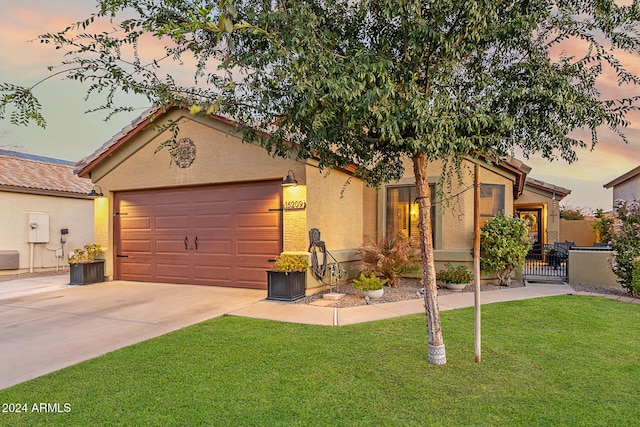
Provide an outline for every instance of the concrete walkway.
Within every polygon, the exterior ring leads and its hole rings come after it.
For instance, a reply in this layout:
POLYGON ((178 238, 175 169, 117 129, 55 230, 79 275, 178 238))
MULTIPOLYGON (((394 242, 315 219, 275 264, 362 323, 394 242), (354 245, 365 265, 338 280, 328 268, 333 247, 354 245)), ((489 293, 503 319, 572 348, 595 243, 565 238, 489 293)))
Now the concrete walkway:
MULTIPOLYGON (((341 326, 396 317, 424 312, 423 299, 417 299, 381 304, 375 304, 345 308, 333 308, 310 305, 270 301, 265 300, 228 313, 229 315, 296 323, 332 326, 341 326)), ((537 283, 529 283, 524 287, 481 292, 481 304, 569 294, 574 293, 570 286, 560 283, 547 284, 537 283)), ((474 305, 474 293, 454 293, 437 297, 440 310, 448 310, 472 306, 474 305)))

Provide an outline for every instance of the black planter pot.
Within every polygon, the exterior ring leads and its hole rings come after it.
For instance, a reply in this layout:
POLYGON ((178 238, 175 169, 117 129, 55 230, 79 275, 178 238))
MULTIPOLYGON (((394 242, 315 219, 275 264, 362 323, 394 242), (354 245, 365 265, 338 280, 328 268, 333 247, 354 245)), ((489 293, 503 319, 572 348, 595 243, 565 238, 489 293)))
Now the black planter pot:
POLYGON ((70 264, 70 285, 85 285, 104 281, 104 260, 99 260, 89 263, 70 264))
POLYGON ((306 284, 306 272, 291 272, 287 273, 279 271, 267 271, 268 279, 268 300, 293 301, 299 299, 305 296, 306 284))

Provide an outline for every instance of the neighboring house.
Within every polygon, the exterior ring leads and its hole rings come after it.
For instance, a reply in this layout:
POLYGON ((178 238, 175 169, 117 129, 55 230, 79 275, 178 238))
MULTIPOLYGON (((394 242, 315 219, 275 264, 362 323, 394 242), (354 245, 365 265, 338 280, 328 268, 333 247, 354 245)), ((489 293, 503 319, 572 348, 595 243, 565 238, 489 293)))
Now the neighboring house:
POLYGON ((66 267, 68 251, 94 241, 94 202, 86 195, 94 187, 90 180, 78 177, 74 174, 72 162, 46 157, 0 149, 0 213, 2 217, 0 224, 0 274, 47 270, 66 267))
POLYGON ((553 244, 560 241, 560 218, 559 214, 560 210, 559 202, 572 192, 571 190, 528 177, 526 180, 525 187, 523 194, 514 204, 515 215, 526 221, 529 229, 529 239, 535 245, 553 244))
MULTIPOLYGON (((191 116, 185 108, 175 108, 143 115, 76 166, 77 175, 89 178, 103 190, 108 202, 96 208, 96 242, 107 247, 106 276, 110 279, 229 286, 266 289, 266 274, 275 256, 283 252, 306 252, 309 248, 309 230, 318 228, 328 251, 344 266, 356 260, 355 251, 368 238, 400 232, 414 241, 417 235, 417 215, 412 167, 407 163, 406 176, 398 182, 388 184, 377 190, 368 187, 348 170, 319 171, 316 160, 299 161, 272 157, 261 147, 241 142, 233 122, 217 116, 201 117, 191 116), (178 146, 155 151, 170 135, 169 130, 160 132, 148 128, 151 121, 159 126, 171 120, 179 124, 178 146), (299 185, 282 186, 293 179, 299 185)), ((447 192, 451 208, 439 209, 441 203, 434 198, 433 223, 436 262, 472 262, 473 220, 472 161, 463 161, 462 185, 447 192)), ((528 167, 514 158, 498 164, 480 162, 481 216, 486 220, 502 210, 512 216, 514 201, 523 194, 528 167)), ((429 179, 436 190, 441 167, 434 162, 429 179)), ((308 274, 307 289, 321 285, 308 274)))
POLYGON ((608 183, 604 184, 604 189, 613 188, 613 203, 615 206, 615 201, 621 199, 630 202, 636 200, 640 200, 640 166, 637 167, 616 178, 608 183))

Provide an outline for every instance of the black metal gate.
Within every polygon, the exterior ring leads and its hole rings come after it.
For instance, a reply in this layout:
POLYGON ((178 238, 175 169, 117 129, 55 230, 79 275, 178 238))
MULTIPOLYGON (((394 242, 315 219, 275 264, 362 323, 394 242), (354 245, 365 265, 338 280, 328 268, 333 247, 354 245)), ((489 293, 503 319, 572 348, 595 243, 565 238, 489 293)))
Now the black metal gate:
POLYGON ((574 246, 573 242, 560 243, 548 244, 543 245, 539 244, 534 245, 526 256, 523 274, 524 278, 530 280, 537 278, 541 278, 561 280, 568 280, 569 249, 574 246))

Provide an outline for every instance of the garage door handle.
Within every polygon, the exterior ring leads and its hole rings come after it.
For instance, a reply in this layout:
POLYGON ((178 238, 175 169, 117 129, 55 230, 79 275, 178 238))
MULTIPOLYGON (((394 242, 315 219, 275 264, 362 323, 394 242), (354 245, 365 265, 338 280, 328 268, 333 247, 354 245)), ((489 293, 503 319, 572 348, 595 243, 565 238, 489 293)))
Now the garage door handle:
POLYGON ((184 241, 185 250, 188 250, 188 238, 189 237, 185 236, 184 241))
POLYGON ((126 255, 117 254, 116 257, 119 258, 127 258, 130 256, 126 255))
POLYGON ((195 240, 195 249, 198 250, 198 238, 196 235, 195 240))

